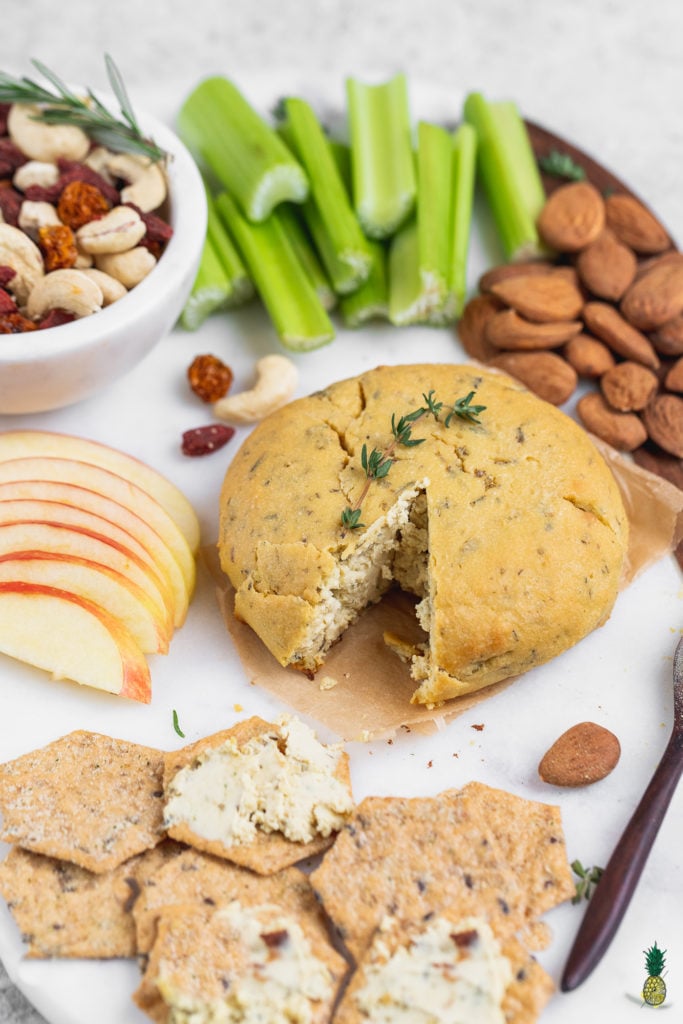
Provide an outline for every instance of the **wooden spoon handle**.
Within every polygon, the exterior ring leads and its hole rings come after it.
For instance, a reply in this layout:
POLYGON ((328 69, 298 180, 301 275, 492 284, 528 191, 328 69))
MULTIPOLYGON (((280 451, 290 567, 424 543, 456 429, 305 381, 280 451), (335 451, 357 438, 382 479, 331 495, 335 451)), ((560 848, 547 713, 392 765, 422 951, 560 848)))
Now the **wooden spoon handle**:
POLYGON ((683 731, 673 734, 661 760, 642 798, 625 829, 592 896, 570 953, 561 982, 561 989, 566 992, 573 990, 584 981, 601 960, 618 928, 630 901, 683 770, 683 731))

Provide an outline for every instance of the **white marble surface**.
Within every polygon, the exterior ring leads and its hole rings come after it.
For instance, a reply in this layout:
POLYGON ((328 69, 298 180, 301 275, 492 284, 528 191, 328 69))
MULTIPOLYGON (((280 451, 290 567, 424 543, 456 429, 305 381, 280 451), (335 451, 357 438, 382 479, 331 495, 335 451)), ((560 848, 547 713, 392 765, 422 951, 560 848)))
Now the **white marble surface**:
MULTIPOLYGON (((561 4, 538 0, 286 0, 119 0, 114 4, 84 0, 28 0, 14 5, 0 35, 0 67, 26 73, 30 57, 38 57, 71 80, 104 87, 102 52, 111 52, 120 67, 133 97, 143 92, 162 113, 169 115, 187 90, 205 73, 222 72, 233 76, 277 73, 284 89, 294 90, 297 83, 323 76, 339 80, 340 89, 346 73, 383 73, 400 69, 453 93, 456 106, 465 91, 477 88, 495 98, 514 97, 525 114, 594 153, 651 203, 676 237, 683 238, 683 122, 679 116, 683 86, 683 7, 678 0, 575 0, 561 4)), ((0 965, 0 1024, 40 1024, 42 1019, 8 981, 0 965)))

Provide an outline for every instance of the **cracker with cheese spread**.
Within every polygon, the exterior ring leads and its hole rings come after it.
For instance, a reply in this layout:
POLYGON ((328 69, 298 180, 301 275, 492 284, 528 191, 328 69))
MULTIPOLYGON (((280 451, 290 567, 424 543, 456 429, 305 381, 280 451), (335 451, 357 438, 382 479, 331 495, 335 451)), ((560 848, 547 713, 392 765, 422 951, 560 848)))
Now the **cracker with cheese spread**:
POLYGON ((164 836, 162 805, 163 789, 163 754, 156 749, 80 729, 41 748, 0 765, 0 810, 4 816, 0 839, 28 850, 71 862, 96 873, 109 871, 134 855, 155 846, 164 836))
POLYGON ((164 823, 171 837, 262 874, 270 874, 328 849, 353 809, 347 754, 338 746, 323 746, 304 722, 284 715, 276 725, 255 717, 166 756, 164 776, 164 823))
POLYGON ((574 895, 575 889, 567 857, 558 807, 532 801, 477 783, 470 783, 460 790, 450 790, 430 798, 367 798, 361 802, 310 880, 332 922, 355 959, 361 957, 378 925, 389 911, 403 919, 416 921, 450 907, 463 916, 481 916, 494 923, 501 937, 517 933, 548 909, 574 895))
POLYGON ((214 908, 178 905, 164 911, 141 985, 133 996, 137 1005, 159 1024, 207 1024, 221 1020, 305 1021, 316 1024, 329 1021, 340 983, 347 972, 347 962, 318 934, 309 932, 305 921, 273 904, 249 907, 237 901, 214 908))

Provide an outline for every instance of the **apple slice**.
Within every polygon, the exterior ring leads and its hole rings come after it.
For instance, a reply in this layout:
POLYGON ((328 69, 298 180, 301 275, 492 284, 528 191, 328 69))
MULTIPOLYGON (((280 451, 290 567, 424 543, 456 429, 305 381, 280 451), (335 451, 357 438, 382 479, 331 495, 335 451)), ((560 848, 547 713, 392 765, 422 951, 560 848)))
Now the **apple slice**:
POLYGON ((158 577, 147 564, 139 560, 131 551, 104 537, 79 528, 47 523, 15 523, 0 524, 0 555, 14 554, 18 552, 55 553, 73 556, 102 564, 129 578, 147 594, 165 631, 170 637, 173 627, 173 620, 158 584, 158 577))
POLYGON ((155 606, 146 593, 129 578, 105 565, 70 554, 23 552, 0 556, 0 582, 14 582, 35 584, 53 587, 94 602, 123 623, 131 634, 143 653, 167 653, 170 639, 163 620, 159 618, 155 606))
MULTIPOLYGON (((166 548, 159 541, 153 551, 136 535, 112 520, 78 506, 52 500, 22 498, 16 499, 0 500, 0 524, 15 522, 46 522, 79 527, 107 537, 130 549, 159 575, 163 591, 167 594, 169 608, 173 610, 175 626, 180 626, 184 623, 189 601, 188 595, 180 569, 166 548)), ((135 518, 128 512, 127 526, 136 526, 135 518)), ((125 516, 127 510, 121 509, 125 516)))
POLYGON ((145 703, 151 701, 151 682, 149 668, 144 656, 126 628, 94 602, 52 587, 20 582, 0 582, 0 652, 52 673, 54 679, 66 679, 145 703))
MULTIPOLYGON (((54 481, 13 481, 0 484, 0 502, 28 500, 59 503, 86 511, 103 518, 133 536, 148 552, 161 572, 167 577, 176 599, 176 625, 182 625, 194 587, 194 574, 191 575, 191 583, 189 587, 181 569, 172 552, 159 533, 138 515, 116 501, 86 488, 54 481)), ((194 559, 191 563, 194 569, 194 559)))
POLYGON ((196 552, 200 539, 199 522, 190 502, 179 489, 160 473, 132 456, 96 441, 65 434, 36 430, 17 430, 0 433, 0 461, 31 456, 51 456, 74 459, 97 465, 117 474, 146 491, 164 507, 183 533, 192 552, 196 552))
POLYGON ((186 583, 188 593, 192 593, 195 581, 196 567, 194 556, 185 538, 165 509, 145 491, 116 474, 95 465, 75 460, 50 457, 29 457, 0 463, 0 482, 48 481, 74 485, 101 495, 117 502, 145 521, 164 541, 178 563, 186 583))

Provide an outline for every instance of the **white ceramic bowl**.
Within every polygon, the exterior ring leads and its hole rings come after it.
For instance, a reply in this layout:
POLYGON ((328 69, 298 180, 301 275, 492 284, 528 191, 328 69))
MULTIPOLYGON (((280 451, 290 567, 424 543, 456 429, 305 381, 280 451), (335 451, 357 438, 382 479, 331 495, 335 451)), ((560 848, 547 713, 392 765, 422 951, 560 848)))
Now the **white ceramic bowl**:
POLYGON ((172 156, 167 169, 169 185, 169 213, 173 235, 158 263, 146 278, 121 299, 97 313, 61 326, 20 334, 0 335, 0 414, 20 414, 41 412, 70 405, 99 391, 134 367, 173 327, 190 292, 198 267, 205 235, 207 214, 205 191, 198 169, 187 149, 169 128, 151 116, 140 114, 139 119, 144 131, 172 156))

